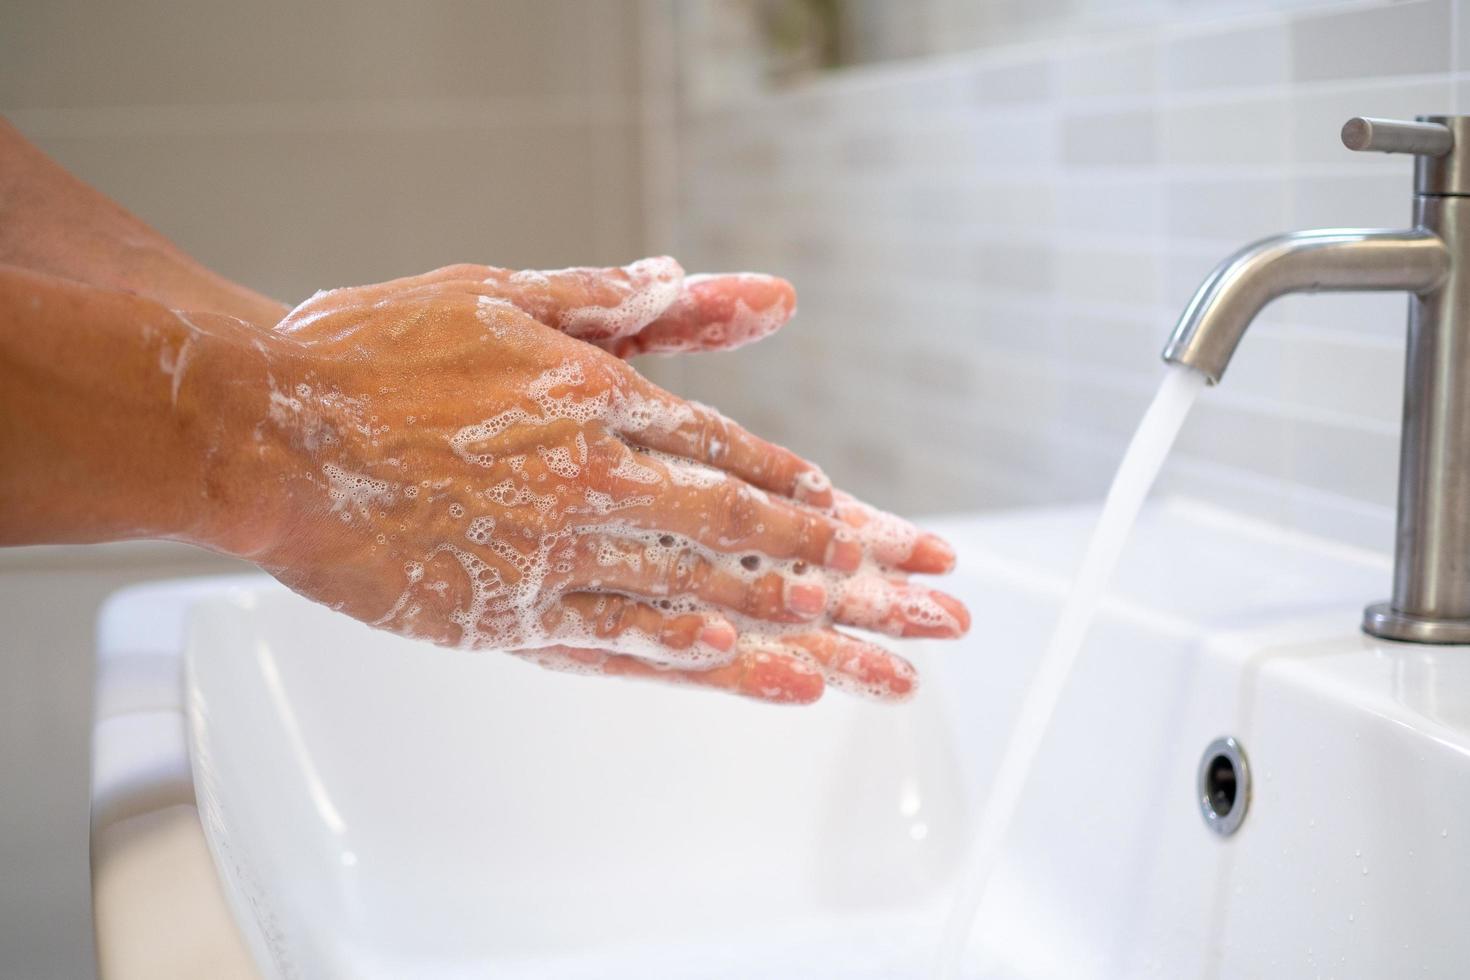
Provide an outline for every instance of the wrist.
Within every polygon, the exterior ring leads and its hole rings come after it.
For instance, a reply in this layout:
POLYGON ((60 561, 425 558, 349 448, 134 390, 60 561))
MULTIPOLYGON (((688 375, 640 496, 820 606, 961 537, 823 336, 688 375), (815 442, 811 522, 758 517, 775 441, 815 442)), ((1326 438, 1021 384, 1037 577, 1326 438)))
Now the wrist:
POLYGON ((288 478, 290 447, 282 443, 271 418, 296 382, 297 345, 271 332, 226 315, 189 313, 181 316, 193 331, 195 350, 175 408, 184 436, 190 476, 183 496, 188 500, 179 528, 169 535, 233 556, 253 560, 276 550, 289 534, 291 482, 288 478))

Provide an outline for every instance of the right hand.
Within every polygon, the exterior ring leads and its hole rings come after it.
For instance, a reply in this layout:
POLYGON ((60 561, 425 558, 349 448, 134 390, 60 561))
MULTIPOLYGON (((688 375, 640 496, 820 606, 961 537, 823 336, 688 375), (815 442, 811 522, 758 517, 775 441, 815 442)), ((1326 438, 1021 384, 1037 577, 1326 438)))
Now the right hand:
POLYGON ((883 697, 902 697, 914 686, 913 668, 882 648, 832 628, 844 624, 900 635, 957 636, 969 625, 963 606, 951 597, 907 583, 905 573, 947 571, 953 554, 940 540, 833 493, 817 467, 748 433, 713 410, 662 391, 611 355, 538 322, 481 277, 461 278, 454 268, 420 277, 318 294, 285 317, 266 346, 269 390, 260 392, 263 416, 253 430, 261 465, 283 492, 270 541, 252 558, 298 592, 380 627, 443 644, 512 650, 549 666, 695 682, 774 701, 814 701, 828 681, 883 697))

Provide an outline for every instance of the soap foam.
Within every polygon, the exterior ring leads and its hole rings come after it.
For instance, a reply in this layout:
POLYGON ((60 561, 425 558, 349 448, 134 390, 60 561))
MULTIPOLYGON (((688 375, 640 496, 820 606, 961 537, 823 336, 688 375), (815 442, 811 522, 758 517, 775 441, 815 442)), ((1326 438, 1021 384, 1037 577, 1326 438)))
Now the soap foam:
MULTIPOLYGON (((575 337, 591 340, 604 340, 632 335, 658 317, 678 299, 683 286, 683 273, 677 262, 668 257, 654 257, 635 262, 625 268, 629 291, 615 307, 591 305, 563 311, 558 318, 557 327, 575 337)), ((593 270, 586 270, 589 275, 601 275, 593 270)))
POLYGON ((345 523, 352 520, 354 512, 364 520, 370 519, 369 505, 387 505, 392 503, 397 487, 389 482, 346 470, 332 463, 324 463, 322 469, 328 481, 328 495, 332 502, 332 511, 340 513, 345 523))
MULTIPOLYGON (((470 517, 458 543, 442 542, 407 564, 404 589, 378 624, 408 635, 427 635, 444 643, 443 621, 458 629, 461 647, 533 650, 562 646, 591 647, 634 655, 652 663, 702 669, 735 657, 698 642, 689 650, 669 650, 655 637, 632 629, 606 636, 615 606, 587 618, 560 603, 566 592, 601 590, 596 568, 612 583, 633 578, 664 615, 719 615, 736 625, 739 651, 760 643, 760 655, 795 657, 801 671, 818 669, 797 639, 825 625, 839 609, 869 628, 895 630, 893 619, 882 611, 895 595, 883 579, 892 561, 911 552, 917 533, 911 526, 859 504, 864 521, 854 533, 865 543, 864 573, 850 577, 794 561, 713 550, 683 536, 642 529, 614 518, 620 510, 652 506, 654 494, 547 484, 547 473, 571 482, 582 476, 590 452, 581 430, 569 445, 537 445, 535 458, 546 472, 536 475, 523 451, 507 457, 492 442, 512 431, 566 420, 581 426, 597 420, 614 433, 672 431, 700 420, 692 406, 612 387, 587 395, 587 373, 580 362, 569 359, 543 372, 526 390, 526 402, 454 431, 447 443, 459 458, 480 468, 507 466, 513 474, 490 485, 455 486, 447 512, 455 521, 470 517), (715 607, 691 595, 674 593, 669 583, 689 583, 697 562, 750 585, 773 570, 785 577, 822 583, 829 597, 825 616, 811 623, 773 623, 715 607), (538 514, 583 515, 583 523, 548 532, 499 520, 481 504, 504 508, 526 507, 538 514), (464 577, 459 586, 440 577, 426 582, 424 568, 446 559, 464 577), (591 535, 603 539, 595 555, 578 557, 577 546, 591 535), (590 556, 594 582, 572 584, 565 578, 576 570, 587 572, 590 556)), ((367 416, 366 402, 301 385, 283 392, 271 386, 272 421, 320 444, 320 433, 331 429, 323 414, 372 438, 388 430, 376 416, 367 416)), ((731 479, 718 468, 664 453, 629 450, 607 473, 617 481, 640 487, 677 486, 710 489, 731 479)), ((399 485, 328 463, 322 466, 333 507, 347 521, 366 518, 397 500, 399 485)), ((898 612, 905 622, 951 624, 949 614, 922 593, 915 593, 898 612)), ((402 487, 402 499, 442 500, 454 481, 445 479, 402 487)), ((861 664, 842 663, 823 670, 837 683, 879 697, 887 691, 846 675, 861 664)), ((821 473, 809 473, 798 484, 798 498, 830 487, 821 473)), ((755 487, 741 488, 751 502, 768 502, 768 496, 755 487)))

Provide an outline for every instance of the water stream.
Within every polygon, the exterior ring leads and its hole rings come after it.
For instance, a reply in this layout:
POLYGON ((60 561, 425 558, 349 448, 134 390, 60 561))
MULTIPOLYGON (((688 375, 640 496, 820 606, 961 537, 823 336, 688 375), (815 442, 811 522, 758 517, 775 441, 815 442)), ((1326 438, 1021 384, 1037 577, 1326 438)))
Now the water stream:
POLYGON ((936 975, 943 980, 958 978, 974 921, 1035 760, 1099 604, 1141 508, 1198 393, 1205 387, 1205 377, 1189 368, 1171 367, 1133 436, 1107 494, 1106 501, 1069 594, 1022 703, 967 854, 967 863, 947 920, 938 953, 936 975))

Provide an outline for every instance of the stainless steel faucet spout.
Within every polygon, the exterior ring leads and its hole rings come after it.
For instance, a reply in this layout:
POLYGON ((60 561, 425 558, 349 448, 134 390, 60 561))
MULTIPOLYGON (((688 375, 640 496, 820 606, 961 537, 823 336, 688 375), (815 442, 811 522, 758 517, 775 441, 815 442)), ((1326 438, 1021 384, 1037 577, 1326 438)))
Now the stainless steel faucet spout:
POLYGON ((1224 260, 1196 291, 1177 324, 1162 354, 1166 361, 1191 367, 1205 374, 1212 384, 1220 380, 1248 326, 1270 301, 1291 293, 1326 291, 1404 291, 1424 294, 1443 283, 1451 267, 1450 251, 1438 236, 1425 230, 1324 229, 1283 234, 1254 243, 1224 260))
POLYGON ((1285 234, 1253 244, 1223 262, 1195 293, 1163 351, 1164 360, 1192 367, 1218 383, 1249 324, 1271 300, 1288 293, 1318 291, 1405 291, 1409 298, 1393 588, 1390 599, 1366 608, 1362 628, 1374 636, 1397 641, 1470 645, 1470 116, 1424 116, 1413 122, 1367 118, 1349 119, 1341 135, 1348 149, 1415 154, 1414 228, 1406 230, 1329 229, 1285 234))

